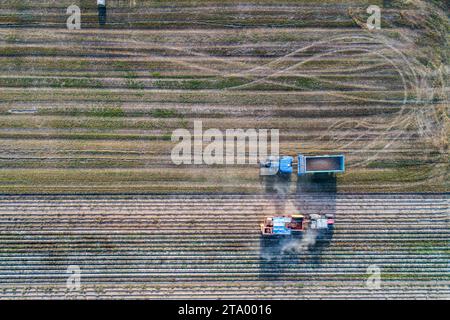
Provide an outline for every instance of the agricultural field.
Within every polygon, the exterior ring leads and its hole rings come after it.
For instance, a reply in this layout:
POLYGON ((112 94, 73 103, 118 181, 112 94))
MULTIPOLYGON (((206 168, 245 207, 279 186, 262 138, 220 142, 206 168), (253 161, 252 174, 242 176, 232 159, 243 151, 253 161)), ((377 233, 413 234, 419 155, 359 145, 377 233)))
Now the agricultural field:
POLYGON ((432 12, 421 7, 427 3, 401 5, 401 1, 386 1, 382 29, 372 33, 363 27, 367 1, 276 1, 251 1, 243 2, 193 1, 141 1, 132 8, 127 1, 108 1, 108 23, 102 30, 98 26, 95 1, 77 1, 82 11, 81 30, 67 30, 65 10, 73 1, 50 1, 32 2, 2 1, 0 20, 0 88, 0 139, 1 156, 0 193, 74 193, 261 192, 257 166, 175 166, 170 160, 170 153, 175 144, 170 137, 176 128, 192 129, 194 120, 201 120, 204 128, 280 129, 280 154, 313 153, 344 153, 347 158, 347 173, 339 177, 338 191, 420 191, 443 192, 448 171, 448 93, 446 84, 448 53, 447 40, 448 22, 442 10, 434 6, 432 12))
POLYGON ((333 234, 306 245, 286 241, 275 244, 261 238, 257 225, 265 216, 276 213, 273 196, 230 195, 122 196, 53 197, 49 196, 1 197, 0 219, 2 224, 0 256, 0 295, 5 298, 261 298, 295 299, 344 298, 449 299, 449 219, 448 212, 449 198, 442 195, 368 195, 296 194, 284 198, 287 207, 310 212, 325 212, 335 214, 336 222, 333 234), (76 292, 66 289, 67 269, 71 264, 81 268, 81 290, 76 292), (368 266, 377 266, 381 272, 381 285, 379 289, 366 286, 368 266))
POLYGON ((207 0, 107 1, 107 24, 99 27, 96 1, 7 1, 0 1, 0 298, 289 298, 450 298, 449 214, 449 102, 448 97, 449 25, 446 1, 432 0, 207 0), (258 164, 174 164, 171 158, 173 132, 178 129, 194 130, 194 121, 201 121, 204 129, 278 129, 281 155, 312 154, 345 154, 346 170, 329 183, 303 182, 293 174, 290 180, 261 177, 258 164), (332 233, 308 243, 263 241, 258 224, 268 215, 297 212, 332 214, 337 222, 332 233), (69 292, 66 287, 67 266, 78 265, 82 273, 82 292, 69 292), (382 287, 374 290, 366 286, 367 268, 373 265, 382 269, 382 287), (75 3, 81 10, 81 30, 67 29, 67 8, 75 3), (367 29, 368 5, 381 6, 381 29, 367 29))

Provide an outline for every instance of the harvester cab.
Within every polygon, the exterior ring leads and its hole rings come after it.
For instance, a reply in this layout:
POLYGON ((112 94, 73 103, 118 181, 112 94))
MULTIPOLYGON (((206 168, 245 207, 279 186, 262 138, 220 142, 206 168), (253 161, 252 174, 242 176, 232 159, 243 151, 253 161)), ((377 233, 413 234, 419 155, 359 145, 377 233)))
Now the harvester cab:
POLYGON ((313 229, 327 229, 328 225, 327 224, 327 219, 324 217, 317 214, 311 214, 310 217, 310 228, 313 229))

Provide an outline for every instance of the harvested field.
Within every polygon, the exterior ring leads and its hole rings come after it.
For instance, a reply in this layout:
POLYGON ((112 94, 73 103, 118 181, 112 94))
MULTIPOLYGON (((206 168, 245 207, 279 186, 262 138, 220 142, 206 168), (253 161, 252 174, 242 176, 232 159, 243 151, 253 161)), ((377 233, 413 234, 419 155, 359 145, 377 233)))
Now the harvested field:
POLYGON ((336 224, 331 239, 318 238, 314 248, 305 252, 281 253, 284 244, 264 241, 260 236, 258 224, 265 216, 276 213, 272 196, 216 195, 128 196, 56 196, 0 197, 0 219, 2 226, 0 234, 0 293, 3 298, 112 298, 307 298, 450 298, 449 258, 449 195, 391 194, 346 194, 304 193, 287 197, 284 201, 301 211, 335 214, 336 224), (66 290, 67 269, 70 264, 80 266, 82 290, 74 293, 66 290), (368 277, 367 268, 376 264, 381 270, 381 289, 371 289, 365 285, 368 277))
POLYGON ((99 28, 95 0, 23 1, 0 1, 0 299, 33 298, 332 298, 449 299, 449 158, 448 57, 449 22, 446 8, 437 0, 227 0, 135 1, 108 0, 107 25, 99 28), (175 164, 170 157, 176 144, 171 137, 176 129, 194 130, 194 121, 201 121, 203 130, 252 129, 279 129, 281 156, 344 154, 346 172, 335 177, 260 176, 257 164, 175 164), (294 213, 332 214, 336 225, 326 233, 305 233, 303 238, 266 239, 260 236, 259 224, 266 216, 294 213), (369 31, 366 23, 369 4, 382 7, 381 29, 369 31), (67 8, 74 3, 81 8, 81 30, 67 30, 67 8), (68 291, 66 284, 70 265, 81 269, 81 291, 68 291), (373 288, 366 283, 373 267, 381 272, 381 288, 373 288))
POLYGON ((383 7, 382 29, 370 33, 364 26, 368 0, 321 1, 250 1, 195 1, 141 1, 131 8, 128 1, 108 1, 108 22, 105 28, 98 28, 95 1, 50 1, 30 2, 3 1, 0 5, 0 193, 114 193, 231 192, 262 193, 256 166, 238 166, 174 165, 169 157, 175 143, 171 141, 172 131, 181 128, 192 130, 194 120, 202 121, 204 129, 280 129, 280 153, 290 155, 344 153, 347 161, 347 173, 339 177, 338 189, 344 192, 378 191, 409 192, 425 191, 446 192, 445 176, 448 171, 448 99, 446 82, 448 57, 447 34, 448 20, 441 8, 423 0, 404 4, 400 1, 369 1, 383 7), (82 13, 82 30, 66 30, 66 7, 74 3, 80 6, 82 13))

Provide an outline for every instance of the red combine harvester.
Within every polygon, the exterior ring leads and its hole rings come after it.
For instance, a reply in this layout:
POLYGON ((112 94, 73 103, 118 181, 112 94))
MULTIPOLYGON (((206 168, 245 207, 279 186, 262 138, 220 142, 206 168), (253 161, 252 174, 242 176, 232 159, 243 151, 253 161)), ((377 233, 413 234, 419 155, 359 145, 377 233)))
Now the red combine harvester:
POLYGON ((263 236, 282 235, 292 235, 299 234, 303 232, 308 229, 324 230, 328 230, 334 223, 333 215, 326 215, 312 214, 306 217, 303 215, 282 215, 267 217, 261 225, 260 223, 261 232, 263 236))

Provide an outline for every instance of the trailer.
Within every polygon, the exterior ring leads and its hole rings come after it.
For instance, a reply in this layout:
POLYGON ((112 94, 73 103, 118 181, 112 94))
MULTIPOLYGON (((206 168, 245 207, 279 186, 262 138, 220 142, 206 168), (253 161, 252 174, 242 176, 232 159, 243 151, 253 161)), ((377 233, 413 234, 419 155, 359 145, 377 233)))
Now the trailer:
POLYGON ((327 155, 311 156, 307 156, 299 154, 297 158, 298 162, 298 175, 321 173, 343 173, 345 170, 345 155, 327 155))

